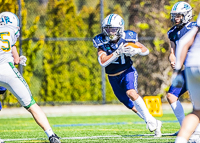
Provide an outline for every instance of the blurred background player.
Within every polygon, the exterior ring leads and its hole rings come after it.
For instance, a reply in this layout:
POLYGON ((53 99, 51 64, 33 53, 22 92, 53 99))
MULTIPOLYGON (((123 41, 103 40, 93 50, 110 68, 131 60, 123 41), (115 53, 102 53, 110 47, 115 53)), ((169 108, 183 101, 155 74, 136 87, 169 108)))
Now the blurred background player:
MULTIPOLYGON (((177 56, 175 69, 172 80, 173 79, 172 83, 174 86, 181 87, 184 82, 183 78, 181 74, 181 68, 184 62, 185 67, 185 71, 186 79, 187 86, 190 93, 191 100, 193 104, 193 111, 184 118, 181 128, 176 139, 175 143, 187 143, 187 142, 194 131, 199 124, 200 118, 200 64, 199 60, 200 52, 200 13, 197 20, 197 26, 194 27, 180 39, 178 46, 178 50, 176 52, 176 58, 177 56)), ((200 142, 200 139, 198 139, 193 141, 193 142, 198 143, 200 142)))
MULTIPOLYGON (((17 98, 21 105, 25 108, 30 112, 37 123, 45 132, 49 138, 50 142, 51 143, 60 143, 59 137, 53 132, 46 116, 39 106, 37 105, 32 96, 28 86, 26 82, 22 76, 14 65, 14 58, 13 51, 15 47, 14 45, 17 40, 19 36, 19 32, 20 28, 19 25, 19 21, 16 15, 10 12, 4 12, 0 14, 0 41, 1 46, 0 51, 0 86, 2 86, 6 88, 17 98)), ((27 61, 25 60, 27 59, 23 58, 18 60, 20 64, 20 61, 27 61)))
MULTIPOLYGON (((180 38, 186 34, 192 27, 196 25, 196 22, 190 22, 190 21, 192 18, 192 8, 188 3, 184 2, 178 2, 172 7, 171 14, 171 20, 174 26, 168 31, 168 38, 170 39, 171 51, 169 58, 170 63, 172 68, 174 69, 175 67, 175 59, 176 61, 175 53, 177 45, 178 42, 180 38)), ((179 100, 179 97, 184 93, 187 91, 186 84, 186 82, 184 82, 183 86, 179 88, 175 87, 172 85, 171 85, 167 95, 167 99, 175 115, 178 120, 180 125, 182 125, 182 122, 185 116, 183 108, 179 100)), ((199 125, 196 130, 193 136, 194 138, 199 137, 200 133, 200 125, 199 125), (197 135, 196 137, 194 136, 197 135)), ((185 79, 185 77, 184 70, 180 73, 182 74, 184 79, 185 79)), ((177 132, 173 135, 177 135, 179 133, 177 132)))
POLYGON ((137 33, 133 31, 129 30, 124 31, 124 21, 119 15, 115 14, 110 14, 103 20, 102 25, 102 33, 98 35, 93 38, 93 44, 98 50, 98 60, 101 66, 105 68, 106 72, 108 75, 109 81, 116 96, 119 100, 121 102, 128 108, 137 113, 140 117, 144 119, 150 131, 155 131, 155 136, 153 137, 158 137, 162 136, 161 132, 161 128, 162 124, 161 121, 155 119, 149 112, 142 98, 138 95, 137 86, 137 82, 138 74, 136 70, 133 66, 133 62, 130 58, 137 54, 144 56, 149 54, 149 50, 145 46, 138 42, 137 33), (130 46, 126 46, 128 42, 132 42, 136 44, 139 48, 134 48, 130 46))

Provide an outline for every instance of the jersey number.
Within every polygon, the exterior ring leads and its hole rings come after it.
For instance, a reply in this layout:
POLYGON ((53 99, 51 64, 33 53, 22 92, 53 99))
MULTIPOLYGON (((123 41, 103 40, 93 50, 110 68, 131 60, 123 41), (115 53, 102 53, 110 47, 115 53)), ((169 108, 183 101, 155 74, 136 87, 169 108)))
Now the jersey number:
POLYGON ((8 32, 3 32, 1 33, 0 34, 0 45, 1 49, 5 52, 7 52, 11 50, 11 46, 9 40, 8 39, 4 39, 4 36, 10 36, 10 33, 8 32))
MULTIPOLYGON (((121 64, 124 64, 125 64, 125 58, 123 53, 120 57, 121 57, 121 64)), ((114 64, 120 64, 119 62, 111 62, 114 64)))

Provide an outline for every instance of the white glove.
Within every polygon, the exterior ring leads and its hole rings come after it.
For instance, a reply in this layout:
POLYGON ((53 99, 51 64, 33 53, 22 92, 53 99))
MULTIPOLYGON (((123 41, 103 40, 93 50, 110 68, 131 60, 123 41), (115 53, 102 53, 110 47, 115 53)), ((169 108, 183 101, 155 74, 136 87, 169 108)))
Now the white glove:
POLYGON ((172 86, 179 88, 181 88, 182 87, 184 83, 184 79, 182 75, 183 74, 178 74, 178 72, 174 72, 172 76, 172 86))
POLYGON ((26 66, 26 62, 27 58, 26 57, 22 55, 23 56, 18 57, 20 58, 19 63, 20 64, 24 66, 26 66))
POLYGON ((133 57, 133 56, 142 52, 143 51, 139 48, 134 48, 131 46, 126 46, 128 47, 124 47, 124 54, 127 56, 133 57))
POLYGON ((124 49, 125 47, 128 43, 123 44, 122 42, 118 48, 114 53, 115 54, 119 57, 120 55, 124 54, 124 49))

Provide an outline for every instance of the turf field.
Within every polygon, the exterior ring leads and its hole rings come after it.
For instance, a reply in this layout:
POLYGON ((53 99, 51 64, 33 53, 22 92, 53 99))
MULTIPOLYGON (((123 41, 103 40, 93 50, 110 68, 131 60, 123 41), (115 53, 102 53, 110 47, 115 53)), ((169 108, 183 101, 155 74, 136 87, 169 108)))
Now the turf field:
MULTIPOLYGON (((155 118, 160 119, 163 123, 162 131, 163 135, 161 138, 154 138, 152 133, 146 129, 146 125, 143 120, 139 118, 136 114, 118 115, 106 115, 78 116, 68 116, 52 117, 48 117, 50 123, 55 133, 60 136, 63 143, 98 143, 137 143, 142 142, 146 143, 157 142, 166 142, 164 143, 174 142, 175 137, 169 135, 179 130, 179 124, 175 117, 172 113, 162 115, 164 116, 155 118)), ((27 117, 21 118, 0 118, 0 138, 5 140, 6 143, 29 143, 34 142, 45 143, 49 143, 45 133, 42 130, 35 122, 33 118, 27 117)))

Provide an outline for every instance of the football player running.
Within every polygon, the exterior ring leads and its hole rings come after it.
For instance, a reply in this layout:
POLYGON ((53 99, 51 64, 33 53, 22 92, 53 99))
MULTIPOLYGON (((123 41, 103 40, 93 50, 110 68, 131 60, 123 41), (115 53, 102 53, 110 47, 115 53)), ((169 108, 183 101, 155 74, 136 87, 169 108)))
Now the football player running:
MULTIPOLYGON (((176 58, 177 56, 176 62, 175 71, 174 69, 172 84, 175 86, 180 87, 183 83, 184 81, 181 74, 180 75, 181 68, 184 62, 185 69, 186 81, 188 89, 190 93, 191 100, 193 104, 193 111, 184 118, 181 128, 176 139, 175 143, 187 143, 190 137, 193 133, 198 125, 199 125, 200 117, 200 95, 199 97, 200 91, 200 64, 199 60, 200 50, 200 13, 197 20, 197 26, 194 27, 182 37, 179 41, 178 48, 176 52, 176 58)), ((191 142, 199 143, 200 139, 196 139, 191 142)))
MULTIPOLYGON (((19 38, 19 30, 20 30, 18 17, 14 14, 10 12, 4 12, 0 14, 0 67, 0 86, 2 86, 8 89, 18 100, 22 106, 30 112, 38 125, 44 130, 50 141, 50 143, 60 143, 59 137, 53 132, 51 127, 46 116, 39 106, 37 104, 33 98, 30 89, 29 91, 29 87, 24 79, 17 69, 16 67, 15 69, 14 63, 17 63, 17 59, 15 62, 13 53, 14 49, 17 50, 12 46, 16 43, 18 36, 19 38)), ((18 62, 23 65, 25 65, 26 59, 23 55, 21 59, 19 56, 18 62)))
POLYGON ((144 119, 146 123, 148 128, 151 132, 155 131, 155 137, 162 137, 161 130, 162 122, 154 118, 149 112, 143 100, 138 93, 137 88, 137 82, 138 74, 136 70, 133 66, 133 62, 130 58, 137 54, 144 56, 149 54, 149 50, 143 45, 138 41, 138 37, 136 32, 129 30, 124 31, 124 21, 119 15, 115 14, 110 14, 103 20, 102 25, 102 33, 98 35, 93 38, 93 44, 98 50, 98 60, 100 65, 105 68, 106 73, 108 74, 108 78, 114 92, 119 101, 122 102, 125 106, 133 111, 140 117, 144 119), (128 42, 132 42, 136 44, 139 48, 134 48, 126 45, 128 42))
MULTIPOLYGON (((178 2, 172 7, 171 14, 171 20, 174 26, 168 31, 168 37, 170 41, 171 48, 171 52, 169 58, 170 63, 172 68, 174 69, 175 67, 176 56, 175 55, 176 47, 178 46, 178 42, 180 38, 184 36, 189 30, 196 25, 196 22, 190 22, 190 21, 192 18, 192 8, 188 3, 184 2, 178 2)), ((179 97, 184 93, 187 91, 186 84, 186 82, 184 82, 183 86, 179 88, 175 87, 172 85, 171 85, 167 95, 167 99, 181 127, 182 123, 182 122, 185 116, 183 108, 179 100, 179 97)), ((199 138, 200 132, 200 126, 198 126, 193 135, 192 137, 191 135, 191 139, 198 138, 199 138)), ((182 75, 185 80, 185 74, 183 69, 181 72, 182 75)), ((179 133, 177 132, 173 135, 177 135, 179 133)))

